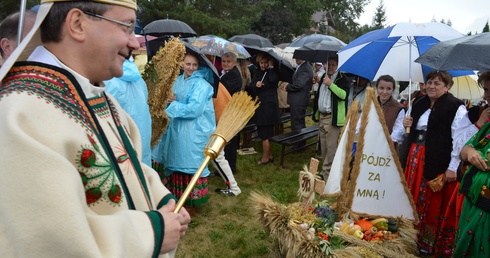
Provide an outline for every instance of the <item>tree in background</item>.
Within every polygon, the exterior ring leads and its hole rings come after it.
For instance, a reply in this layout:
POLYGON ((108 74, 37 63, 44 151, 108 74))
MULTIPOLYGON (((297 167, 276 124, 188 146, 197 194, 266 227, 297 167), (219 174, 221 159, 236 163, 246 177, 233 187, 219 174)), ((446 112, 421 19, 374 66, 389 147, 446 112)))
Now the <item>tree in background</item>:
POLYGON ((372 20, 371 29, 374 30, 381 29, 386 27, 386 23, 387 19, 386 15, 386 11, 383 0, 381 0, 379 4, 376 8, 375 13, 372 20))
POLYGON ((489 22, 487 21, 482 31, 482 33, 489 32, 490 31, 489 28, 490 30, 489 26, 489 22))
MULTIPOLYGON (((255 33, 271 39, 273 43, 278 44, 284 42, 289 42, 296 36, 311 33, 309 29, 314 26, 311 16, 317 10, 329 11, 334 21, 336 31, 333 35, 345 42, 349 42, 358 36, 362 35, 359 24, 354 21, 360 17, 369 0, 232 0, 202 0, 198 1, 184 0, 146 0, 138 2, 140 9, 137 15, 142 27, 155 20, 169 18, 183 21, 192 27, 198 35, 214 34, 226 38, 239 34, 255 33)), ((1 0, 0 5, 0 14, 2 18, 20 9, 19 0, 1 0)), ((27 8, 29 9, 38 4, 40 0, 27 0, 27 8)))
POLYGON ((252 23, 251 28, 254 33, 260 35, 269 39, 274 44, 279 44, 285 42, 291 42, 293 38, 293 29, 296 22, 296 17, 292 11, 287 9, 283 7, 278 8, 270 7, 270 8, 262 12, 262 14, 258 21, 252 23))
POLYGON ((330 11, 335 24, 335 31, 332 35, 338 38, 345 42, 349 42, 356 38, 360 36, 358 31, 359 25, 355 20, 358 19, 363 12, 366 5, 369 4, 370 0, 338 0, 334 1, 330 0, 317 0, 318 2, 319 9, 323 11, 330 11))

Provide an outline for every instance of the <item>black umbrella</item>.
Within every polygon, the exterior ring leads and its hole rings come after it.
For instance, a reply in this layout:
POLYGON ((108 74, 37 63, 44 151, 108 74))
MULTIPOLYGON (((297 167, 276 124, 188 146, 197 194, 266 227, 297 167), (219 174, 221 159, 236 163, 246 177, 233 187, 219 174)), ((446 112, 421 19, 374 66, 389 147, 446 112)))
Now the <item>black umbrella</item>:
POLYGON ((295 70, 289 62, 280 56, 275 52, 271 49, 264 49, 256 47, 244 46, 245 48, 251 55, 255 56, 260 53, 266 53, 272 56, 274 60, 274 68, 278 72, 280 80, 292 83, 292 78, 295 70))
POLYGON ((490 32, 483 33, 456 39, 439 42, 430 48, 418 58, 414 61, 429 66, 435 69, 448 70, 490 70, 490 32))
POLYGON ((186 23, 179 20, 167 19, 156 20, 151 22, 143 28, 144 33, 154 36, 160 37, 161 36, 169 36, 171 35, 177 37, 193 37, 198 34, 186 23))
POLYGON ((340 43, 345 45, 345 43, 335 37, 327 35, 319 34, 311 34, 299 38, 291 42, 288 46, 289 47, 301 47, 309 43, 317 42, 323 40, 340 42, 340 43))
POLYGON ((266 38, 256 34, 245 34, 243 35, 236 35, 228 39, 228 40, 232 42, 236 42, 247 46, 254 46, 262 48, 265 47, 273 48, 274 46, 270 40, 266 38))
POLYGON ((324 63, 327 61, 328 57, 336 55, 339 50, 343 48, 346 44, 340 41, 330 40, 324 40, 315 42, 306 44, 306 45, 295 50, 293 56, 294 59, 305 60, 311 62, 319 62, 324 63))

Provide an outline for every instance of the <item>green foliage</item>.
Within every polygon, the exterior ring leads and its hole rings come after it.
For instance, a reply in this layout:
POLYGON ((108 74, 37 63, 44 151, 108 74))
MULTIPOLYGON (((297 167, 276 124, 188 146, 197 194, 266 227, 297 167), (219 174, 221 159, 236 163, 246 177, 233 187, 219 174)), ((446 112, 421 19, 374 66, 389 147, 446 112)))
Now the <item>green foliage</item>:
POLYGON ((369 4, 370 0, 339 0, 335 1, 329 0, 317 0, 318 5, 322 10, 330 12, 334 21, 335 29, 336 30, 332 35, 336 37, 347 43, 351 41, 361 35, 358 30, 359 24, 355 20, 360 17, 366 5, 369 4))
POLYGON ((375 13, 373 17, 372 23, 371 25, 373 30, 380 29, 384 28, 387 19, 386 15, 386 11, 385 9, 383 0, 381 0, 379 4, 376 9, 375 13))
POLYGON ((489 27, 489 22, 487 21, 482 31, 482 33, 489 32, 490 28, 489 27))

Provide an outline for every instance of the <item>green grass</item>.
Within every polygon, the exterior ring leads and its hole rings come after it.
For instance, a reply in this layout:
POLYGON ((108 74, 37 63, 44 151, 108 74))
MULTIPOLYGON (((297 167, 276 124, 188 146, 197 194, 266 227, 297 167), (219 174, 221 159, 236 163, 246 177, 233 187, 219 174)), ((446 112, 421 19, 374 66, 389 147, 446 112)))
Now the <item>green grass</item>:
MULTIPOLYGON (((257 217, 252 211, 249 196, 252 191, 258 191, 272 196, 277 202, 287 204, 299 201, 296 193, 299 187, 298 178, 298 173, 304 165, 309 163, 310 158, 316 156, 315 145, 310 146, 302 151, 286 155, 284 168, 279 167, 280 146, 272 143, 272 148, 275 159, 274 164, 256 165, 261 156, 261 142, 252 142, 251 146, 257 150, 258 154, 238 156, 236 180, 243 193, 238 196, 232 197, 217 194, 213 191, 219 187, 224 189, 225 185, 222 177, 209 177, 209 202, 197 208, 197 213, 192 217, 192 221, 186 235, 180 242, 176 257, 182 258, 209 257, 279 257, 272 240, 259 222, 257 217)), ((314 122, 307 118, 307 124, 311 126, 314 122)))

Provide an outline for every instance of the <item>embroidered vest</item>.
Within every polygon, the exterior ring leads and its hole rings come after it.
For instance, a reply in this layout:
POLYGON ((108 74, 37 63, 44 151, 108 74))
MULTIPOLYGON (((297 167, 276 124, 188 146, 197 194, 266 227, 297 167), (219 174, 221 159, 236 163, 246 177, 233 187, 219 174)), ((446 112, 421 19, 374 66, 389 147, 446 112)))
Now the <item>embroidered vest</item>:
MULTIPOLYGON (((436 178, 436 176, 445 172, 451 159, 452 141, 451 126, 459 106, 463 105, 462 101, 456 98, 451 94, 444 94, 435 102, 428 120, 425 147, 426 147, 425 156, 424 177, 429 180, 436 178)), ((426 110, 430 108, 430 100, 428 96, 423 96, 414 103, 412 107, 412 111, 413 123, 411 128, 411 132, 414 132, 418 121, 420 117, 426 110)), ((413 142, 415 133, 411 133, 410 136, 411 142, 413 142)))
POLYGON ((379 101, 384 113, 385 120, 388 130, 390 134, 392 133, 394 124, 399 113, 403 107, 401 104, 392 97, 387 101, 384 104, 380 102, 379 98, 378 96, 378 101, 379 101))

